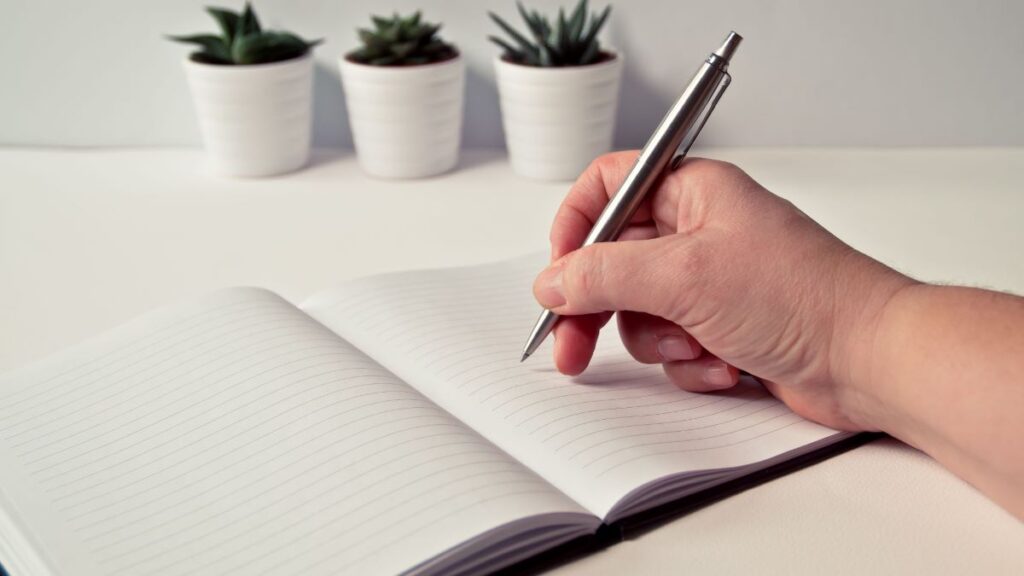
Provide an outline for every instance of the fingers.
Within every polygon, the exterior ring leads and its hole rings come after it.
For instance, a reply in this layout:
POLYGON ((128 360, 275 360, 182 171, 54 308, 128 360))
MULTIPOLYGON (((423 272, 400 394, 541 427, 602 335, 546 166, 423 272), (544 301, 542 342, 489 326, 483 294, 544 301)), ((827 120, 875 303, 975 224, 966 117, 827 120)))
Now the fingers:
POLYGON ((589 364, 594 352, 600 330, 610 317, 609 313, 564 317, 559 320, 554 329, 554 357, 556 369, 560 372, 567 375, 577 375, 583 372, 589 364))
POLYGON ((579 249, 558 260, 540 274, 534 283, 534 294, 541 305, 561 315, 575 315, 609 311, 635 311, 662 317, 679 323, 680 311, 697 290, 697 284, 702 275, 703 251, 692 246, 693 240, 680 234, 651 239, 602 243, 579 249))
MULTIPOLYGON (((623 312, 618 314, 619 331, 624 343, 632 356, 640 362, 650 364, 662 364, 664 372, 671 381, 682 389, 693 392, 708 392, 724 390, 737 384, 740 371, 720 359, 703 351, 699 343, 677 325, 660 318, 640 313, 623 312)), ((600 329, 610 319, 610 313, 563 317, 555 327, 555 365, 562 374, 577 375, 584 371, 592 358, 600 329)))
POLYGON ((679 387, 692 392, 706 392, 730 388, 738 382, 739 374, 738 370, 712 355, 704 353, 699 343, 676 324, 655 316, 631 312, 620 312, 618 318, 620 335, 627 349, 637 361, 650 364, 662 364, 666 375, 679 387))
POLYGON ((651 364, 696 359, 701 355, 702 349, 699 343, 676 324, 661 318, 642 313, 630 312, 622 312, 617 315, 620 336, 626 348, 635 359, 642 363, 651 364))
POLYGON ((706 392, 724 390, 737 384, 740 375, 736 368, 711 355, 706 355, 694 360, 664 363, 663 367, 666 374, 676 385, 685 390, 693 392, 706 392))
MULTIPOLYGON (((596 159, 575 182, 558 210, 550 234, 553 261, 580 247, 610 198, 614 195, 632 167, 638 155, 638 151, 624 151, 604 155, 596 159)), ((650 219, 650 210, 644 204, 634 216, 632 222, 643 222, 650 219)))

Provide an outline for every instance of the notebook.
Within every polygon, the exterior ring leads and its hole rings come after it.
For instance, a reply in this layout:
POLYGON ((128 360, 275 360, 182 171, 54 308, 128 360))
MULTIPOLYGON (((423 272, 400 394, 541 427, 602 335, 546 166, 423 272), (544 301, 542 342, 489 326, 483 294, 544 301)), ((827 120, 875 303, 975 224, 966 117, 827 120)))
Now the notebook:
POLYGON ((592 366, 581 377, 569 378, 551 368, 549 342, 529 362, 519 363, 522 344, 538 311, 530 286, 545 259, 534 256, 474 267, 387 274, 353 281, 316 295, 299 307, 268 291, 255 288, 227 289, 153 312, 49 358, 0 377, 0 563, 13 575, 250 574, 475 574, 495 571, 669 503, 836 443, 848 436, 799 418, 751 381, 724 393, 690 394, 671 385, 658 368, 633 362, 610 327, 605 329, 592 366))

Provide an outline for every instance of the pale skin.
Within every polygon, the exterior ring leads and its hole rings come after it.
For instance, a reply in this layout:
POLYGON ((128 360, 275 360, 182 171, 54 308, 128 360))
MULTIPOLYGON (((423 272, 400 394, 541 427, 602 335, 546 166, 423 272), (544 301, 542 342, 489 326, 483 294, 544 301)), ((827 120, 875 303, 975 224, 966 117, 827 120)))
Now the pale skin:
POLYGON ((787 201, 767 191, 735 165, 694 158, 664 178, 645 201, 620 241, 577 249, 636 159, 636 152, 620 152, 599 157, 574 184, 559 209, 551 231, 552 265, 539 275, 533 288, 539 304, 564 316, 555 327, 554 361, 561 373, 579 375, 591 361, 600 328, 615 313, 624 345, 639 363, 661 364, 668 378, 683 389, 702 393, 734 387, 742 369, 755 376, 776 396, 802 416, 835 428, 858 431, 884 431, 926 452, 1017 517, 1024 520, 1024 298, 982 289, 924 284, 893 270, 843 243, 787 201))

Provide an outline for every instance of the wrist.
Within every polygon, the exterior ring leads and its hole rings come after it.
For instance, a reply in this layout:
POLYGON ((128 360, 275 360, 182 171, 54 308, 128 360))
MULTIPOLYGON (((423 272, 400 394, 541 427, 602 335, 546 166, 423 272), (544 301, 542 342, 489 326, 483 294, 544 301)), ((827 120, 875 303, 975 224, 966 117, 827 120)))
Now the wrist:
POLYGON ((892 417, 891 408, 886 401, 884 375, 889 340, 894 328, 893 324, 902 301, 923 284, 851 249, 840 264, 841 271, 836 277, 833 336, 829 354, 830 374, 840 406, 849 420, 864 430, 887 431, 892 417))

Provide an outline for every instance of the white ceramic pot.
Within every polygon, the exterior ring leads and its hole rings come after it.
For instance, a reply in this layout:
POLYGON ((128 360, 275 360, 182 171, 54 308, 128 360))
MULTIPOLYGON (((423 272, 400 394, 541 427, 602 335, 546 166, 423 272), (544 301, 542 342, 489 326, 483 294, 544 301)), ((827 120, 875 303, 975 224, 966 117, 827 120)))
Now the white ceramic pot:
POLYGON ((417 178, 443 173, 454 167, 458 159, 462 122, 465 75, 462 55, 444 62, 410 66, 372 66, 351 61, 344 57, 340 59, 340 70, 354 143, 360 165, 368 174, 388 178, 417 178))
POLYGON ((504 131, 513 169, 521 175, 542 180, 575 180, 593 159, 611 149, 617 106, 623 58, 621 54, 615 54, 614 58, 595 64, 573 67, 541 68, 510 63, 497 56, 495 63, 504 131))
POLYGON ((199 121, 210 170, 219 175, 251 177, 266 176, 297 170, 309 161, 312 113, 312 82, 313 60, 311 53, 302 57, 281 62, 251 65, 211 65, 186 59, 185 67, 199 121))

